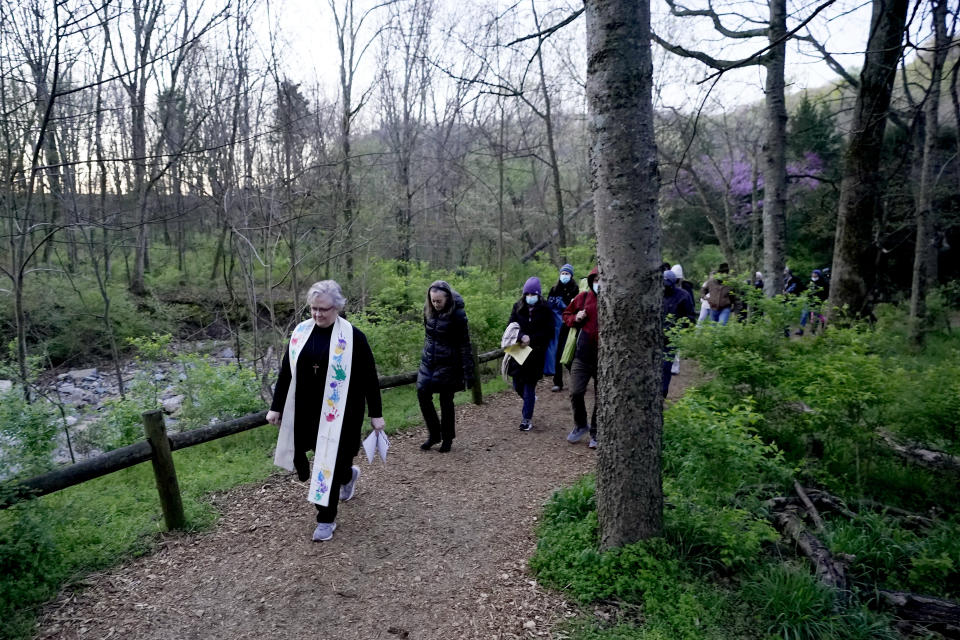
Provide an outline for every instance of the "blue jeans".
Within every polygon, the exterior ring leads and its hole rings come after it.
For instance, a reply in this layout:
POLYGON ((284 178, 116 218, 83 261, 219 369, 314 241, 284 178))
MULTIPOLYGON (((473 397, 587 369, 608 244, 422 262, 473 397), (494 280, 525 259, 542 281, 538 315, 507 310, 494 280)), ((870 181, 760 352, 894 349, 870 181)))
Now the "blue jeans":
POLYGON ((515 391, 523 398, 522 417, 525 420, 531 420, 534 412, 536 397, 536 381, 526 380, 516 375, 513 379, 515 391))
POLYGON ((720 310, 715 310, 711 309, 711 319, 715 322, 719 322, 722 326, 727 324, 731 313, 731 307, 726 307, 720 310))

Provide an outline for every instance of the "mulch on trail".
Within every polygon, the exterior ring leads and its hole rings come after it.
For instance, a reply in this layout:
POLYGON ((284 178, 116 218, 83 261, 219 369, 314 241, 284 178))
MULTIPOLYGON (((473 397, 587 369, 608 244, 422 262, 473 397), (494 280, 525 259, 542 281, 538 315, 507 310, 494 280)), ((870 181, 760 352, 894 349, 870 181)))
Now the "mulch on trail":
MULTIPOLYGON (((358 639, 383 638, 436 639, 553 637, 553 625, 577 611, 557 593, 540 588, 525 564, 536 548, 535 529, 543 503, 553 492, 593 469, 596 455, 583 441, 573 446, 564 441, 572 423, 568 392, 551 393, 548 379, 540 382, 533 431, 519 432, 520 398, 507 392, 486 398, 483 406, 465 405, 457 408, 457 437, 449 454, 418 450, 425 434, 422 428, 393 436, 387 464, 357 459, 362 472, 355 499, 341 504, 333 540, 312 543, 315 508, 304 499, 308 486, 282 471, 260 484, 243 486, 211 498, 223 516, 213 532, 166 536, 155 552, 108 571, 85 577, 80 591, 66 590, 43 609, 38 639, 112 638, 189 639, 358 639)), ((688 365, 671 387, 671 398, 683 390, 693 370, 688 365)))

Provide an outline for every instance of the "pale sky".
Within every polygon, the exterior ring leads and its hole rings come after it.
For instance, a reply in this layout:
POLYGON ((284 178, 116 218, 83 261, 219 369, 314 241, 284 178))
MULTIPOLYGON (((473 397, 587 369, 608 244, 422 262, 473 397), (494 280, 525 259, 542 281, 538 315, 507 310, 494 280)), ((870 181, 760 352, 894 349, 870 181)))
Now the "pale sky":
MULTIPOLYGON (((270 0, 270 10, 286 44, 287 69, 293 78, 310 84, 317 78, 331 99, 336 95, 338 83, 338 59, 331 11, 327 0, 270 0)), ((858 68, 862 63, 870 16, 870 3, 856 0, 838 0, 810 22, 810 29, 848 70, 858 68)), ((706 20, 669 18, 667 5, 661 0, 652 0, 654 29, 685 46, 704 50, 719 58, 735 59, 748 55, 765 44, 760 38, 734 43, 716 34, 706 20)), ((708 84, 695 84, 711 72, 703 65, 665 54, 654 44, 656 82, 661 86, 664 102, 676 107, 687 108, 697 104, 708 84)), ((819 87, 836 80, 836 76, 809 46, 792 43, 788 45, 787 79, 789 92, 819 87)), ((762 100, 764 73, 758 66, 727 73, 711 94, 712 105, 736 106, 762 100)), ((720 10, 732 14, 724 19, 726 25, 734 29, 755 26, 738 24, 731 16, 735 12, 750 17, 755 14, 762 18, 767 5, 737 0, 726 0, 719 4, 720 10)), ((437 0, 438 24, 449 25, 466 6, 461 0, 437 0)), ((358 85, 369 84, 376 71, 378 49, 375 45, 367 52, 358 85)), ((803 0, 792 0, 790 10, 795 15, 806 16, 820 4, 803 0)), ((564 29, 582 45, 584 28, 583 16, 564 29)), ((537 0, 538 11, 558 6, 558 1, 537 0)), ((686 6, 699 8, 706 5, 705 0, 688 0, 686 6)), ((497 7, 503 9, 514 4, 498 1, 497 7)), ((358 6, 368 6, 373 3, 358 0, 358 6)), ((798 20, 792 18, 787 28, 797 25, 798 20)), ((517 26, 526 33, 533 30, 517 26)))

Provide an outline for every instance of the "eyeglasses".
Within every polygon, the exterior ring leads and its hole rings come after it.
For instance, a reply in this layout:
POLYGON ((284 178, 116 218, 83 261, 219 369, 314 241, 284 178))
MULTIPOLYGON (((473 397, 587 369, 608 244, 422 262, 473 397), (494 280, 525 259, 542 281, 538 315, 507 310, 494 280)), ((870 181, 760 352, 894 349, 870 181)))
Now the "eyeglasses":
POLYGON ((324 314, 329 312, 335 309, 335 306, 326 307, 322 307, 310 306, 311 313, 315 313, 324 314))

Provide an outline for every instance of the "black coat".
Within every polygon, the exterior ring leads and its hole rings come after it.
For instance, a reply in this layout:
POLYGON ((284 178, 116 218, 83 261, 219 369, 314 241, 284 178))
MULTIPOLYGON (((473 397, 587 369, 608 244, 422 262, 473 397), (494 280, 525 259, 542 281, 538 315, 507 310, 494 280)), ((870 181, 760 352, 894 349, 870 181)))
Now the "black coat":
MULTIPOLYGON (((668 330, 676 324, 683 326, 691 326, 696 324, 696 318, 693 299, 689 292, 680 287, 664 287, 662 306, 662 320, 664 332, 668 330)), ((664 354, 671 354, 673 350, 669 345, 668 339, 665 335, 664 340, 664 354)))
POLYGON ((515 360, 511 359, 508 366, 508 375, 517 376, 529 381, 537 381, 542 377, 545 358, 547 349, 555 334, 555 316, 546 302, 541 297, 533 307, 528 306, 524 299, 519 300, 513 307, 508 324, 516 322, 520 328, 518 335, 518 344, 524 335, 529 336, 530 340, 528 345, 533 351, 526 359, 523 365, 519 365, 515 360))
POLYGON ((449 310, 424 318, 425 338, 416 386, 418 390, 433 392, 450 391, 459 391, 473 385, 473 365, 468 324, 463 300, 457 293, 449 293, 453 303, 449 310))
MULTIPOLYGON (((371 418, 382 417, 382 407, 378 376, 372 351, 363 332, 353 326, 354 344, 351 377, 345 405, 335 476, 349 478, 350 463, 360 447, 362 423, 367 412, 371 418)), ((295 458, 300 458, 306 452, 314 449, 322 413, 329 352, 331 328, 314 327, 297 360, 297 388, 295 393, 294 436, 295 458)), ((285 351, 270 410, 283 413, 291 378, 288 347, 285 351)))
POLYGON ((550 289, 548 296, 548 304, 560 313, 565 309, 579 292, 579 288, 572 277, 569 282, 565 284, 559 281, 550 289))

